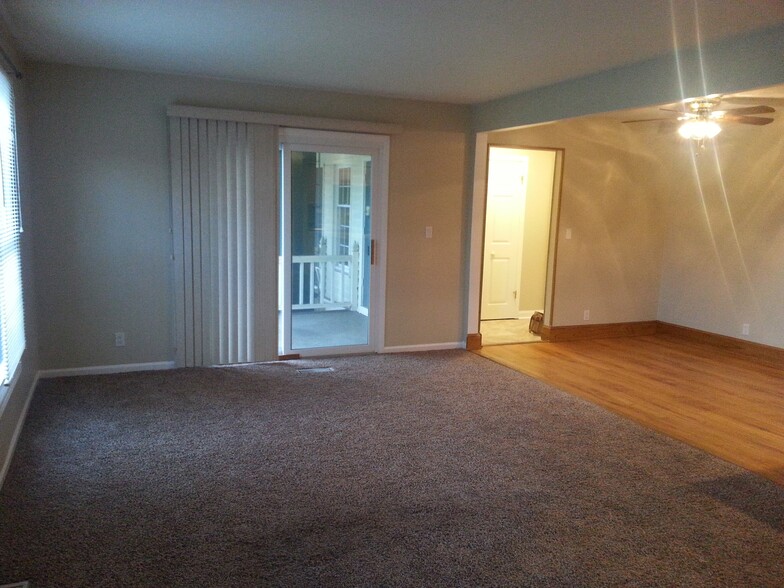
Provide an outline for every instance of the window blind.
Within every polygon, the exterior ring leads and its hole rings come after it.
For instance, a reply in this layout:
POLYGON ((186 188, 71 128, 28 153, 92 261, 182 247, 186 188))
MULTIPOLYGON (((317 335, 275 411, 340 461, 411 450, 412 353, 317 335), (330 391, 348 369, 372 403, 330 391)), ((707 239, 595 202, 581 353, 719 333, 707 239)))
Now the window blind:
POLYGON ((21 359, 25 346, 23 298, 21 272, 20 237, 22 229, 18 183, 14 95, 12 81, 5 72, 0 72, 0 169, 2 192, 2 209, 0 213, 0 311, 0 378, 5 385, 12 378, 21 359))
POLYGON ((227 121, 174 117, 170 121, 171 139, 173 243, 175 266, 175 297, 177 362, 181 367, 239 363, 277 359, 277 199, 276 130, 274 126, 227 121))

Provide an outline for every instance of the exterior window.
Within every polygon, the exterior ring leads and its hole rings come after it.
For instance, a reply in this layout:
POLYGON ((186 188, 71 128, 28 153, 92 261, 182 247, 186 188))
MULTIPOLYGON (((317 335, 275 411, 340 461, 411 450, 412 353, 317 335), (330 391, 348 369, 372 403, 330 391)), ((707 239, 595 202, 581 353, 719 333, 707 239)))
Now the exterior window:
POLYGON ((0 201, 0 384, 7 384, 13 377, 25 347, 24 318, 22 293, 20 243, 21 219, 17 175, 15 113, 13 87, 10 79, 4 72, 0 72, 0 186, 2 190, 0 201))
POLYGON ((350 222, 351 188, 351 168, 338 168, 338 176, 336 214, 337 223, 336 252, 337 255, 348 255, 351 253, 350 248, 350 222))

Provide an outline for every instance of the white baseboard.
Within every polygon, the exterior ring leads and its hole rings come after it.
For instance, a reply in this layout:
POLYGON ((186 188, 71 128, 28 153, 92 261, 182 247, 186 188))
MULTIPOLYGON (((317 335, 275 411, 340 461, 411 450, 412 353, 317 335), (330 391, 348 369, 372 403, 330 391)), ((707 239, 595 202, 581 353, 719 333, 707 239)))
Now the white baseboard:
POLYGON ((36 372, 36 374, 27 393, 28 395, 19 418, 15 426, 13 434, 6 454, 0 470, 0 489, 2 486, 14 453, 17 442, 27 415, 28 410, 36 387, 40 376, 40 372, 36 372))
POLYGON ((52 369, 39 371, 40 378, 49 378, 69 376, 114 374, 139 371, 164 370, 175 368, 175 361, 166 361, 164 362, 157 362, 108 365, 90 366, 74 368, 52 369))
POLYGON ((450 342, 446 343, 426 344, 395 346, 388 346, 383 348, 381 352, 386 353, 417 352, 420 351, 433 351, 440 350, 461 349, 465 349, 465 342, 450 342))

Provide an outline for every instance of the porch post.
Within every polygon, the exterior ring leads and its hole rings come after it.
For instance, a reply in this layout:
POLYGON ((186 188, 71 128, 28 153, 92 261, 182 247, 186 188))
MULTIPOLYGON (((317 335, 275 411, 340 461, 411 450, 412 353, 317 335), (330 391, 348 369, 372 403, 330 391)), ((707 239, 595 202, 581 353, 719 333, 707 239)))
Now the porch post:
POLYGON ((351 281, 351 310, 356 311, 358 307, 359 297, 359 263, 360 257, 359 252, 360 248, 359 243, 355 241, 352 248, 352 258, 351 281))

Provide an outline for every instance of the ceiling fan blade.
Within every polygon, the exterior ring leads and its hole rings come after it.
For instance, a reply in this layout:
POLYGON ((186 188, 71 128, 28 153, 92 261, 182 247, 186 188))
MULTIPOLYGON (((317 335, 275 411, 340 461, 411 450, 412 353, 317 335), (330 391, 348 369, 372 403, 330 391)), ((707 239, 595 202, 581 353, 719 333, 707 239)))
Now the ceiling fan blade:
POLYGON ((737 123, 755 125, 760 126, 769 124, 775 121, 774 119, 767 117, 738 116, 738 115, 729 115, 722 117, 722 121, 732 122, 737 123))
POLYGON ((660 122, 658 128, 658 132, 661 134, 672 134, 675 129, 682 124, 682 121, 675 119, 671 119, 664 121, 660 122))
POLYGON ((784 97, 763 97, 741 96, 726 96, 722 98, 722 102, 726 102, 736 104, 747 104, 751 105, 766 104, 777 106, 784 107, 784 97))
POLYGON ((754 106, 728 109, 721 111, 727 115, 745 115, 764 114, 776 112, 774 108, 766 105, 760 105, 754 106))
POLYGON ((623 123, 634 123, 644 122, 667 121, 671 121, 678 122, 677 119, 673 119, 669 117, 665 117, 661 118, 654 118, 644 119, 630 120, 620 121, 623 123))
POLYGON ((673 112, 681 114, 689 114, 692 112, 688 109, 682 108, 676 108, 660 107, 659 110, 670 112, 673 112))

